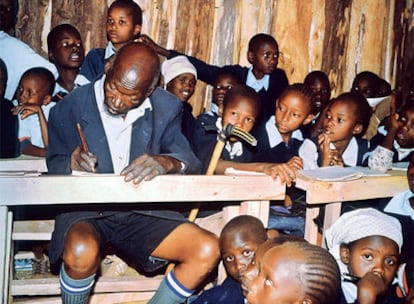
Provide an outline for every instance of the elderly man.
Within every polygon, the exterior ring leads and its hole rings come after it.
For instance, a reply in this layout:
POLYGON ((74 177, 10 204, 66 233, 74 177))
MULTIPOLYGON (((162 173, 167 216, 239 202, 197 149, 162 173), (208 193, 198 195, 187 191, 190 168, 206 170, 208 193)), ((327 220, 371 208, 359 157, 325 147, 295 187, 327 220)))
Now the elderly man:
MULTIPOLYGON (((49 126, 49 148, 47 158, 48 169, 50 174, 68 174, 73 170, 77 170, 101 173, 120 173, 127 182, 139 183, 164 173, 197 173, 200 169, 200 162, 194 155, 181 131, 181 103, 175 97, 156 87, 160 72, 160 64, 157 54, 141 43, 130 43, 121 48, 113 61, 107 64, 104 76, 93 83, 79 88, 64 98, 50 113, 49 126), (88 149, 82 144, 77 132, 78 122, 83 130, 88 149)), ((49 254, 52 264, 64 260, 59 271, 63 303, 86 303, 100 263, 100 249, 105 245, 110 245, 128 257, 133 259, 147 271, 153 271, 167 260, 176 262, 175 268, 164 279, 150 303, 182 303, 202 281, 215 266, 219 258, 218 240, 214 235, 189 222, 178 213, 170 211, 110 211, 101 212, 91 211, 64 213, 57 217, 49 254)))

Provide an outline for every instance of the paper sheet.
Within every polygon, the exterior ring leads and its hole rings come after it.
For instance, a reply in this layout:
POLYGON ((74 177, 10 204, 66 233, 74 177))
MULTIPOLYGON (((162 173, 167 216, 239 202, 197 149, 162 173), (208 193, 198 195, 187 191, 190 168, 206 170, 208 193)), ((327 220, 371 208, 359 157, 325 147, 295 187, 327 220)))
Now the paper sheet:
POLYGON ((317 180, 324 181, 346 181, 360 178, 364 176, 389 176, 389 174, 378 173, 378 172, 371 170, 367 167, 350 167, 332 166, 327 167, 322 167, 315 169, 304 170, 298 171, 303 175, 317 180))

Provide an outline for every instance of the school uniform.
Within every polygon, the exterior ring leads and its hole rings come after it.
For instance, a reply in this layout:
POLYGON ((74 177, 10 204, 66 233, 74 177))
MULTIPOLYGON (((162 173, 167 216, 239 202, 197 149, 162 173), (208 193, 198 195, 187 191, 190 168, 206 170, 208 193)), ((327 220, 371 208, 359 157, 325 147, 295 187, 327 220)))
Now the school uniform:
MULTIPOLYGON (((284 70, 277 68, 269 75, 265 75, 264 80, 257 80, 252 73, 252 67, 245 67, 238 65, 226 65, 221 67, 208 64, 194 57, 186 56, 196 68, 199 79, 211 85, 212 85, 221 71, 229 71, 234 73, 247 85, 255 89, 260 96, 261 104, 261 114, 257 121, 267 121, 271 115, 275 115, 276 105, 276 100, 288 85, 288 80, 284 70)), ((169 58, 175 57, 183 54, 173 50, 170 50, 169 58)))
POLYGON ((116 53, 116 50, 112 43, 113 42, 108 42, 107 48, 95 48, 90 50, 87 54, 81 66, 79 74, 85 78, 82 79, 91 82, 103 75, 105 68, 105 64, 106 60, 116 53))
MULTIPOLYGON (((220 117, 207 114, 201 114, 196 118, 194 125, 194 131, 191 137, 191 145, 196 155, 202 163, 202 173, 206 172, 218 139, 218 133, 222 128, 222 121, 220 117)), ((254 148, 241 141, 234 142, 232 145, 227 141, 219 159, 243 163, 251 162, 253 157, 253 150, 254 148)))
MULTIPOLYGON (((370 152, 371 152, 372 146, 368 140, 353 136, 348 144, 348 145, 341 156, 345 166, 366 166, 370 152)), ((303 169, 313 169, 317 168, 321 166, 321 161, 320 156, 318 150, 317 142, 317 138, 310 139, 305 139, 303 143, 299 149, 299 155, 303 161, 303 169)))
POLYGON ((240 282, 239 282, 228 276, 221 285, 216 286, 210 289, 206 290, 199 296, 194 300, 190 300, 189 303, 194 304, 244 304, 245 300, 243 296, 240 282))
POLYGON ((298 130, 293 131, 288 143, 285 143, 279 131, 276 126, 275 117, 273 114, 266 123, 258 126, 255 130, 253 134, 258 141, 257 152, 254 157, 254 161, 262 162, 281 163, 285 163, 294 156, 298 156, 298 152, 303 140, 302 132, 298 130))

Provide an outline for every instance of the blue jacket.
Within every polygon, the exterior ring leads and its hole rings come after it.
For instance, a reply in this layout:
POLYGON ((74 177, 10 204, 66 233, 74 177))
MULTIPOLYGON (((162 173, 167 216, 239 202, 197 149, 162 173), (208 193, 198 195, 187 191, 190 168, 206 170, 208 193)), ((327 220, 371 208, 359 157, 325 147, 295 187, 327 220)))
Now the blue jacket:
POLYGON ((241 284, 230 277, 227 277, 224 282, 220 285, 214 287, 203 292, 195 301, 192 301, 189 303, 194 304, 244 304, 244 298, 242 294, 241 284))
MULTIPOLYGON (((276 68, 270 76, 268 91, 263 89, 257 93, 259 93, 262 104, 261 115, 259 121, 266 121, 270 116, 275 114, 276 104, 276 100, 288 85, 288 80, 284 70, 276 68)), ((234 73, 246 84, 249 68, 247 67, 243 67, 239 65, 226 65, 221 67, 208 64, 194 57, 188 56, 173 50, 170 50, 170 59, 179 55, 183 55, 187 57, 194 66, 196 67, 198 79, 212 85, 221 71, 230 71, 234 73)))
MULTIPOLYGON (((77 131, 76 124, 80 123, 90 151, 98 157, 97 173, 114 173, 109 147, 96 102, 93 82, 75 90, 61 101, 51 110, 48 125, 49 143, 46 160, 49 174, 71 174, 70 159, 72 151, 81 144, 77 131)), ((181 114, 182 106, 180 101, 173 95, 161 89, 157 88, 150 97, 153 111, 147 110, 143 117, 134 122, 131 135, 130 162, 145 153, 152 154, 164 154, 178 159, 186 165, 186 173, 199 173, 201 168, 200 162, 192 151, 188 142, 181 132, 181 114)))

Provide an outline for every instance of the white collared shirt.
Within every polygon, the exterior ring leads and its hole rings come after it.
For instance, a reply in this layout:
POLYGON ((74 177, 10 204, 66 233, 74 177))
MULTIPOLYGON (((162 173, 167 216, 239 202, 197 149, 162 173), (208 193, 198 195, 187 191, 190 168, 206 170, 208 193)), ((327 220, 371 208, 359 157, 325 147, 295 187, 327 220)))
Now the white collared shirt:
POLYGON ((112 56, 112 55, 116 54, 116 50, 111 41, 109 41, 105 50, 105 54, 104 58, 105 60, 112 56))
POLYGON ((126 116, 114 115, 109 114, 104 103, 104 85, 105 75, 95 83, 94 90, 95 90, 96 100, 100 115, 108 142, 115 174, 119 174, 129 163, 131 142, 132 126, 134 122, 145 114, 146 109, 152 109, 152 108, 149 98, 146 98, 142 104, 138 107, 128 111, 126 116))
POLYGON ((410 190, 406 190, 406 191, 396 194, 388 203, 384 210, 386 212, 402 215, 406 216, 410 216, 413 221, 414 219, 414 209, 411 207, 409 199, 414 196, 414 193, 410 190))
MULTIPOLYGON (((276 126, 275 116, 273 114, 266 123, 265 128, 266 128, 266 132, 268 136, 269 143, 271 148, 273 148, 280 144, 283 140, 282 136, 278 130, 276 126)), ((303 141, 303 136, 301 131, 300 130, 296 130, 292 132, 291 138, 294 138, 303 141)))
POLYGON ((254 76, 253 71, 253 67, 250 67, 248 71, 247 79, 245 84, 252 88, 257 92, 258 92, 263 88, 268 91, 269 85, 270 76, 266 74, 263 78, 259 80, 254 76))

